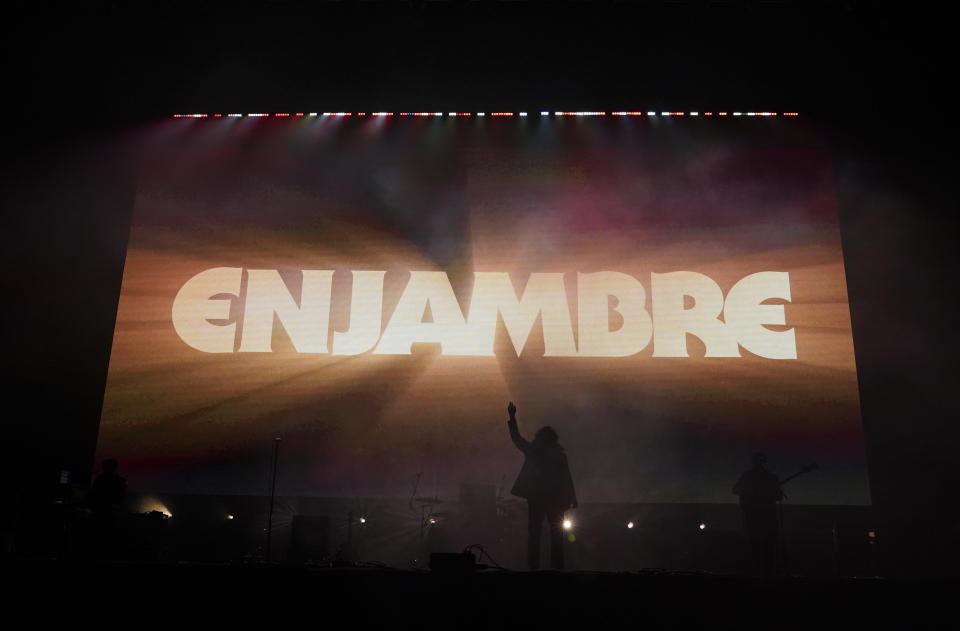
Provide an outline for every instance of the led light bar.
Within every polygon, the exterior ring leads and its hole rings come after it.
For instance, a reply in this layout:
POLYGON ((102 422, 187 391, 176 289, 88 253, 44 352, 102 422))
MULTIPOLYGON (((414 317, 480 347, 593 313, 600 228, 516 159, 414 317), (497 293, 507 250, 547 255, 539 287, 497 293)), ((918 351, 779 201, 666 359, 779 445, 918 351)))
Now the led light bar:
MULTIPOLYGON (((393 112, 378 111, 369 113, 363 112, 324 112, 320 114, 316 112, 294 112, 263 113, 257 112, 244 114, 238 113, 225 114, 221 113, 212 114, 200 113, 172 114, 172 118, 230 118, 253 117, 296 118, 321 116, 326 117, 367 117, 365 116, 382 117, 395 116, 393 112)), ((400 112, 398 116, 427 117, 486 117, 528 117, 528 111, 517 112, 497 111, 488 113, 482 112, 452 112, 400 112)), ((714 111, 663 111, 659 112, 653 111, 614 111, 608 114, 615 116, 638 117, 644 116, 651 117, 714 116, 714 111)), ((585 117, 590 116, 607 116, 608 112, 598 111, 539 111, 540 117, 561 116, 585 117)), ((778 116, 791 117, 799 116, 798 112, 734 111, 731 116, 740 117, 774 117, 778 116)), ((717 111, 716 116, 727 116, 732 113, 717 111)))

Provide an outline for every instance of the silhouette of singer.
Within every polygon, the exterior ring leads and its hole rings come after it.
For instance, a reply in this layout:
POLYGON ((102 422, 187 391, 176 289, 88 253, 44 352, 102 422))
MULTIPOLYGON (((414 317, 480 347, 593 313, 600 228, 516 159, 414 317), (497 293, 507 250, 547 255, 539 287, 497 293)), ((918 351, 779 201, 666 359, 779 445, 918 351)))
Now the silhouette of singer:
POLYGON ((544 426, 536 432, 533 442, 528 441, 520 435, 516 418, 516 406, 511 401, 508 406, 509 419, 507 424, 512 441, 525 456, 524 463, 510 494, 527 499, 528 506, 528 566, 530 570, 538 570, 540 563, 540 540, 543 519, 547 519, 551 540, 551 569, 562 570, 564 566, 563 535, 563 523, 565 510, 578 506, 566 456, 563 448, 558 442, 558 435, 552 427, 544 426))

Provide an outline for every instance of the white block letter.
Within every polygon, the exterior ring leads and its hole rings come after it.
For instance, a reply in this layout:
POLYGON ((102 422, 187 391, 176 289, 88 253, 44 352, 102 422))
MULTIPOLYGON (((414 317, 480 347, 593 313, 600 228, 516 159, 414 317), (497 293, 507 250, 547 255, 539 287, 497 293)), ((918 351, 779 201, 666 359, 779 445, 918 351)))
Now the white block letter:
POLYGON ((795 330, 773 331, 764 327, 764 324, 785 325, 784 305, 761 305, 764 300, 771 298, 791 300, 788 272, 760 272, 746 276, 735 284, 728 293, 724 309, 724 318, 729 331, 745 349, 759 356, 772 359, 797 359, 795 330))
POLYGON ((652 273, 652 307, 654 331, 654 357, 688 357, 686 345, 686 334, 690 333, 701 339, 706 347, 706 357, 740 357, 736 339, 719 318, 723 305, 723 296, 720 287, 709 277, 695 272, 680 271, 663 274, 652 273), (684 309, 684 296, 690 296, 695 300, 691 309, 684 309))
POLYGON ((580 356, 608 357, 619 357, 632 355, 643 349, 650 340, 652 329, 651 319, 645 308, 645 290, 639 281, 633 277, 620 272, 607 271, 588 274, 578 274, 578 336, 580 356), (619 302, 614 308, 623 318, 623 325, 617 331, 610 331, 608 296, 614 296, 619 302))
POLYGON ((518 300, 508 274, 504 272, 476 272, 474 288, 467 327, 469 331, 463 354, 492 356, 498 311, 519 357, 539 314, 542 321, 544 341, 544 356, 575 356, 576 352, 568 303, 562 273, 531 273, 523 293, 522 299, 518 300))
POLYGON ((330 306, 333 270, 303 270, 300 306, 296 304, 277 270, 248 270, 248 276, 243 328, 239 352, 271 352, 274 313, 286 331, 296 351, 302 353, 327 353, 327 349, 330 306))
POLYGON ((218 326, 207 321, 211 319, 228 319, 230 310, 230 299, 210 299, 213 295, 224 294, 240 295, 242 268, 219 267, 206 270, 197 274, 186 282, 178 292, 173 302, 172 315, 173 326, 180 338, 188 345, 203 352, 214 353, 232 352, 234 346, 236 323, 218 326))
POLYGON ((332 355, 355 355, 363 353, 374 347, 379 339, 381 330, 383 290, 385 271, 352 271, 353 279, 349 329, 345 332, 334 331, 332 355))
POLYGON ((440 343, 444 354, 461 355, 466 336, 465 324, 462 312, 445 272, 412 271, 408 282, 375 350, 374 354, 411 354, 411 344, 416 343, 440 343), (423 317, 428 304, 431 310, 433 322, 423 322, 423 317))

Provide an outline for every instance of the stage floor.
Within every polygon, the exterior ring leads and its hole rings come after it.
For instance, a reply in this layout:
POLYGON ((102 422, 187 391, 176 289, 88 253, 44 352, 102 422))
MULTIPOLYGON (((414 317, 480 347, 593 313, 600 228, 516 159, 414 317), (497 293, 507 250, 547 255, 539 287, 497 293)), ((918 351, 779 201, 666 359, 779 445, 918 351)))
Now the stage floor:
POLYGON ((173 621, 175 613, 199 610, 233 613, 254 609, 293 614, 318 622, 327 621, 359 625, 381 624, 393 627, 488 627, 589 625, 589 629, 619 620, 636 626, 653 624, 684 628, 698 624, 714 627, 793 627, 807 624, 851 628, 873 624, 923 626, 936 622, 949 625, 958 580, 900 580, 877 578, 814 579, 785 577, 764 580, 742 576, 652 571, 626 573, 480 570, 472 573, 445 573, 372 567, 334 568, 258 565, 64 563, 55 561, 15 560, 1 564, 8 603, 48 602, 49 608, 36 610, 46 614, 71 616, 70 612, 101 613, 130 610, 155 620, 173 621))

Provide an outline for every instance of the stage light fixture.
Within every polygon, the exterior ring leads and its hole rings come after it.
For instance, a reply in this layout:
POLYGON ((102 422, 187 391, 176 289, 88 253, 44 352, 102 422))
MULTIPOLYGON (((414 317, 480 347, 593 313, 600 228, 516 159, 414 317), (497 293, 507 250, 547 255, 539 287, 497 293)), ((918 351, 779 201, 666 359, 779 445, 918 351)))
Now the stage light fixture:
POLYGON ((360 524, 364 524, 366 523, 366 519, 365 517, 361 517, 359 520, 360 524))
POLYGON ((633 529, 635 524, 631 521, 628 521, 626 525, 628 529, 633 529))
MULTIPOLYGON (((306 116, 315 117, 321 115, 316 112, 305 113, 301 112, 292 113, 247 113, 246 117, 289 117, 298 118, 306 116)), ((172 114, 172 118, 203 118, 242 117, 244 114, 207 114, 201 113, 181 114, 172 114)), ((608 112, 586 111, 556 111, 551 113, 555 116, 607 116, 608 112)), ((778 117, 778 112, 733 112, 732 116, 764 117, 778 117)), ((334 117, 367 116, 367 112, 324 112, 321 116, 334 117)), ((680 111, 663 111, 658 114, 664 116, 697 116, 702 115, 699 111, 684 112, 680 111)), ((400 116, 428 116, 442 117, 444 112, 400 112, 400 116)), ((489 116, 513 116, 528 117, 528 112, 491 112, 489 116)), ((617 111, 608 113, 615 116, 641 116, 645 114, 640 111, 617 111)), ((462 112, 448 112, 446 116, 487 116, 485 112, 468 113, 462 112)), ((369 116, 393 116, 393 112, 371 112, 369 116)), ((794 117, 798 116, 798 112, 784 112, 780 115, 794 117)), ((647 111, 646 116, 658 116, 656 111, 647 111)), ((540 116, 550 116, 551 111, 541 111, 540 116)), ((713 116, 714 111, 702 112, 706 116, 713 116)), ((718 116, 727 116, 728 112, 717 112, 718 116)))
POLYGON ((232 520, 234 519, 234 515, 230 514, 227 514, 226 517, 227 520, 232 520))
POLYGON ((699 525, 699 529, 702 531, 706 529, 706 523, 701 522, 699 525))
POLYGON ((564 529, 569 531, 572 527, 572 521, 569 519, 565 519, 562 524, 564 529))

